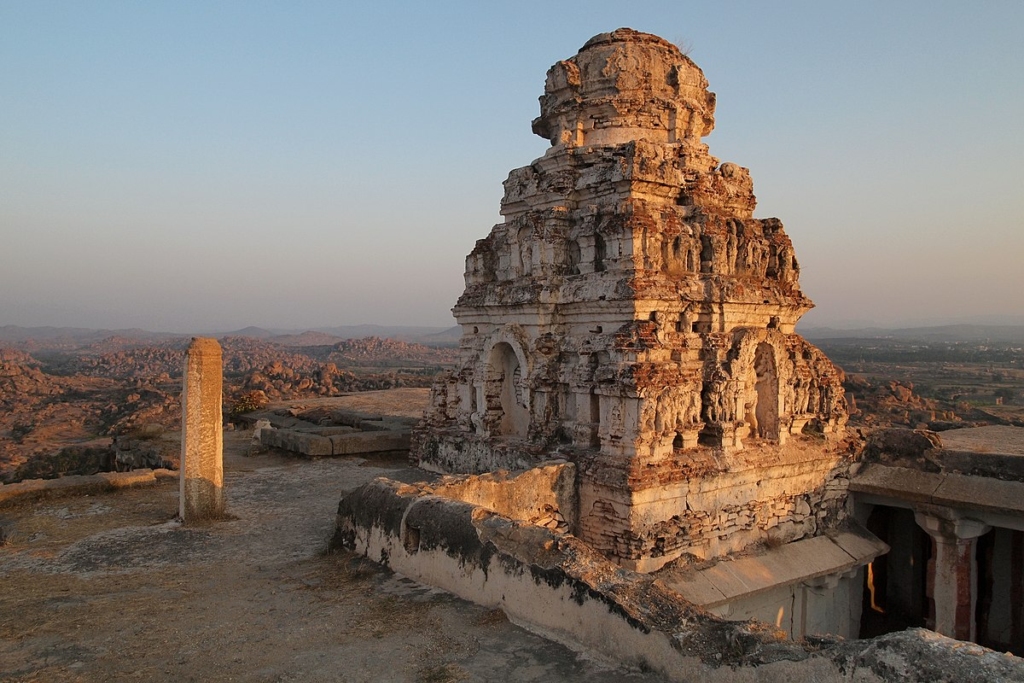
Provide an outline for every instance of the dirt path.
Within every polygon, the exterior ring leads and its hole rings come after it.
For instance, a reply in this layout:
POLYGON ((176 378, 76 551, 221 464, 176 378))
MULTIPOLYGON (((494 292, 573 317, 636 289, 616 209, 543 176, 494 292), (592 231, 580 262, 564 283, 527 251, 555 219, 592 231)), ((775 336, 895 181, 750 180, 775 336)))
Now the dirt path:
POLYGON ((187 529, 170 521, 177 509, 176 482, 100 495, 54 499, 0 509, 0 524, 10 538, 0 553, 0 679, 15 681, 524 681, 654 681, 655 677, 610 668, 510 624, 501 612, 490 611, 391 574, 348 554, 325 554, 341 494, 381 474, 409 480, 425 475, 398 462, 370 462, 358 459, 295 460, 269 455, 244 458, 247 434, 225 433, 226 493, 231 520, 187 529))

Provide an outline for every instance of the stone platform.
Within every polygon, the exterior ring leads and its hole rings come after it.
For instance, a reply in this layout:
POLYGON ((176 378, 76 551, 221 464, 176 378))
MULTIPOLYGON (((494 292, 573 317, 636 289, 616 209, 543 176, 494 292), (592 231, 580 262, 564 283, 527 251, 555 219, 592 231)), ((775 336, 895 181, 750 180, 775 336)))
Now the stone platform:
POLYGON ((381 395, 376 403, 373 396, 346 396, 270 405, 267 409, 248 413, 241 418, 251 427, 261 426, 258 437, 261 447, 279 449, 310 457, 344 456, 378 454, 406 455, 409 451, 411 433, 422 410, 422 404, 416 409, 416 399, 426 400, 426 390, 418 390, 409 397, 414 407, 393 409, 385 392, 365 392, 381 395))
MULTIPOLYGON (((849 640, 826 636, 804 641, 787 640, 784 632, 765 623, 724 621, 706 612, 656 576, 628 571, 614 564, 571 535, 506 516, 484 506, 448 497, 429 486, 409 485, 379 477, 341 500, 333 546, 350 549, 417 581, 436 586, 478 604, 503 610, 513 622, 525 624, 549 638, 656 672, 672 681, 782 681, 930 683, 937 680, 1001 681, 1024 680, 1024 660, 918 629, 867 640, 849 640)), ((880 549, 865 550, 864 538, 813 539, 834 545, 850 562, 880 549)), ((478 489, 469 476, 464 488, 478 489)), ((557 466, 548 476, 557 480, 557 466)))

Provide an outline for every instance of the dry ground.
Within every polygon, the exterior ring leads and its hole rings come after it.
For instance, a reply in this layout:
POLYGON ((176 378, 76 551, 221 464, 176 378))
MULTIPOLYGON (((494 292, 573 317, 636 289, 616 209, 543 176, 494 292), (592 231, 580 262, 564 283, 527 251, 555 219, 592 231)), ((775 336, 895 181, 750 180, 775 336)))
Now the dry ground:
POLYGON ((9 537, 0 554, 0 681, 537 681, 654 681, 653 675, 615 669, 510 624, 501 612, 488 610, 391 574, 348 554, 325 553, 341 494, 381 474, 410 481, 425 475, 397 461, 369 461, 353 458, 302 460, 272 455, 245 457, 249 435, 238 432, 225 433, 226 496, 232 519, 196 527, 183 527, 172 521, 177 509, 177 484, 171 480, 149 487, 97 495, 47 499, 0 508, 0 525, 9 537))

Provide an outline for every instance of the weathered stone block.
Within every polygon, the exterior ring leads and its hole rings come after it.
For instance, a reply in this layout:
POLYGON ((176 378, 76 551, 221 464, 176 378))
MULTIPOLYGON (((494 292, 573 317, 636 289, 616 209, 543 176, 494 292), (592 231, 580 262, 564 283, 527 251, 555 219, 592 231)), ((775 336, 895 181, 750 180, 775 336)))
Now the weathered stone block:
POLYGON ((223 476, 222 392, 222 360, 220 345, 213 339, 193 338, 186 355, 183 381, 179 516, 186 522, 221 517, 224 513, 223 476))
POLYGON ((330 441, 332 445, 334 455, 354 455, 366 453, 407 450, 409 449, 411 436, 409 432, 388 432, 380 431, 368 433, 357 433, 331 436, 330 441))
POLYGON ((293 451, 309 456, 329 456, 333 454, 333 450, 332 443, 330 438, 313 434, 296 433, 291 434, 291 440, 294 445, 293 451))

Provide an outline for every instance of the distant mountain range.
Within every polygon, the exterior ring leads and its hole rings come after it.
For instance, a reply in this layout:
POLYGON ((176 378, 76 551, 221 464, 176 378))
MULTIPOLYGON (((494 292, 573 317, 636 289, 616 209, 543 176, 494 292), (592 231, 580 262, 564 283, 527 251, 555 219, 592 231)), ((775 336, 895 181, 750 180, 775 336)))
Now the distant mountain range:
POLYGON ((270 329, 252 326, 237 330, 225 332, 173 333, 149 331, 135 328, 125 329, 99 329, 68 327, 24 327, 12 325, 0 326, 0 342, 19 343, 31 340, 52 342, 63 341, 76 344, 86 344, 116 337, 155 341, 162 341, 200 334, 220 338, 231 336, 253 338, 271 341, 291 346, 309 346, 333 344, 340 340, 369 337, 391 338, 402 341, 429 344, 446 344, 457 343, 462 333, 458 326, 448 327, 362 325, 328 327, 305 330, 270 329))
POLYGON ((180 334, 152 332, 136 328, 112 330, 70 327, 23 327, 11 325, 0 326, 0 341, 17 342, 29 340, 58 340, 65 339, 83 343, 117 337, 159 340, 178 338, 186 335, 180 334))
POLYGON ((810 340, 855 339, 892 339, 904 341, 935 342, 977 342, 1024 343, 1024 325, 1001 325, 956 324, 950 325, 888 329, 890 328, 873 327, 854 329, 840 329, 825 327, 799 328, 798 333, 810 340))
POLYGON ((406 326, 392 326, 365 324, 357 325, 315 328, 305 331, 261 328, 249 326, 240 330, 221 333, 211 333, 211 336, 221 337, 230 336, 242 336, 268 340, 288 345, 313 345, 334 343, 339 340, 372 337, 390 338, 402 341, 424 343, 444 343, 457 342, 461 336, 461 328, 457 326, 450 327, 406 326))

